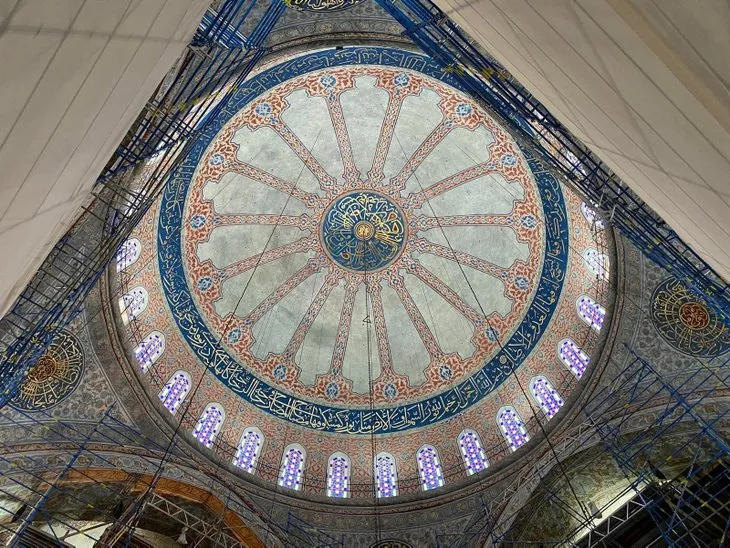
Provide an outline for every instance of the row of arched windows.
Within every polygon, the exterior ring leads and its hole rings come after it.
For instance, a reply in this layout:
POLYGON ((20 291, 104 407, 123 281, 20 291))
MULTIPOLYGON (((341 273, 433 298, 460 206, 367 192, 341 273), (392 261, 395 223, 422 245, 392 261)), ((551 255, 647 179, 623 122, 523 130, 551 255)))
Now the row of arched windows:
MULTIPOLYGON (((297 444, 291 444, 284 449, 278 482, 280 486, 295 490, 301 487, 306 455, 304 448, 297 444)), ((349 496, 351 469, 350 459, 345 453, 337 452, 329 458, 327 473, 327 495, 331 497, 344 498, 349 496)), ((253 474, 265 440, 262 433, 257 427, 248 427, 244 431, 237 448, 232 464, 253 474)), ((459 436, 457 441, 467 474, 471 475, 486 469, 489 463, 477 432, 465 429, 459 436)), ((437 450, 433 446, 425 445, 417 451, 417 462, 419 476, 423 490, 435 489, 444 485, 444 477, 437 450)), ((193 430, 193 436, 207 447, 211 447, 216 436, 220 431, 226 415, 222 405, 210 402, 204 409, 193 430)), ((513 452, 529 441, 529 436, 518 412, 511 406, 503 406, 497 414, 497 424, 513 452)), ((378 496, 383 498, 396 496, 398 492, 395 459, 388 453, 378 453, 374 461, 374 471, 378 496)), ((191 388, 191 377, 186 371, 176 371, 159 394, 159 398, 168 410, 174 415, 191 388)), ((550 420, 564 403, 557 391, 545 376, 536 376, 530 382, 531 395, 550 420)))

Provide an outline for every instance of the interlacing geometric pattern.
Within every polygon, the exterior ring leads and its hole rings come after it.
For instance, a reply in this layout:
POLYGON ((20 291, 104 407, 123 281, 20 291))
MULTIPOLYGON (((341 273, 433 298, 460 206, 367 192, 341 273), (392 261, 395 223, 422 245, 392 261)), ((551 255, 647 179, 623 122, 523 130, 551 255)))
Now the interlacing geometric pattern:
POLYGON ((585 296, 581 296, 576 303, 577 312, 580 318, 586 323, 592 327, 595 331, 600 332, 602 326, 606 315, 606 309, 589 297, 585 296))
POLYGON ((528 435, 523 422, 520 416, 514 408, 510 406, 504 406, 499 411, 497 419, 498 424, 502 433, 509 444, 512 451, 515 451, 529 440, 529 435, 528 435))
POLYGON ((279 485, 286 488, 294 490, 298 490, 302 487, 302 482, 306 453, 300 445, 296 444, 292 444, 285 449, 282 461, 279 477, 279 485))
POLYGON ((165 349, 165 338, 163 334, 158 331, 153 331, 143 339, 140 343, 134 350, 135 357, 142 371, 144 372, 161 357, 165 349))
POLYGON ((264 436, 258 428, 252 427, 248 427, 244 432, 238 446, 234 461, 234 465, 244 470, 249 473, 254 473, 255 468, 263 446, 264 436))
POLYGON ((184 400, 191 387, 191 381, 190 376, 187 372, 181 371, 177 371, 171 378, 159 394, 159 397, 165 407, 174 415, 184 400))
POLYGON ((398 493, 397 480, 397 472, 395 459, 391 454, 383 452, 377 455, 375 459, 375 472, 377 492, 377 498, 396 497, 398 493))
POLYGON ((576 378, 580 379, 586 371, 589 361, 589 357, 575 342, 570 339, 565 339, 558 345, 558 352, 560 360, 572 371, 576 378))
POLYGON ((466 430, 460 434, 458 440, 459 446, 465 465, 468 476, 477 473, 487 468, 488 462, 477 433, 472 430, 466 430))
POLYGON ((207 447, 211 447, 216 436, 220 430, 225 418, 225 413, 221 405, 216 403, 211 403, 206 406, 193 432, 193 436, 204 445, 207 447))
POLYGON ((336 453, 331 456, 329 460, 327 474, 327 496, 338 498, 345 498, 349 496, 350 470, 350 460, 348 456, 343 453, 336 453))
POLYGON ((558 393, 545 376, 537 376, 532 379, 530 385, 531 394, 535 400, 543 410, 548 418, 552 418, 559 410, 562 406, 564 402, 558 393))
POLYGON ((425 491, 438 488, 444 485, 444 481, 443 474, 437 451, 433 446, 427 445, 419 449, 417 456, 418 468, 423 490, 425 491))

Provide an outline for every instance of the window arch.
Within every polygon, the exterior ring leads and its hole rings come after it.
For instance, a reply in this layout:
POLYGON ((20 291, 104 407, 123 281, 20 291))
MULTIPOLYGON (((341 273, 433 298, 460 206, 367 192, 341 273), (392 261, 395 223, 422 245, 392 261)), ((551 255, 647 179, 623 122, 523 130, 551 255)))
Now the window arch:
POLYGON ((294 490, 298 490, 301 488, 303 476, 306 453, 303 447, 298 444, 291 444, 285 448, 282 458, 282 462, 279 477, 279 485, 294 490))
POLYGON ((218 403, 209 403, 205 408, 198 421, 196 426, 193 431, 193 436, 204 445, 207 447, 211 447, 216 436, 220 430, 225 418, 225 412, 222 406, 218 403))
POLYGON ((245 430, 239 442, 233 464, 249 473, 254 473, 263 445, 264 437, 261 431, 255 427, 248 427, 245 430))
POLYGON ((191 386, 191 377, 186 371, 176 371, 159 394, 159 397, 165 407, 174 415, 180 405, 184 400, 191 386))
POLYGON ((115 255, 117 271, 122 271, 136 262, 140 258, 142 248, 140 240, 136 238, 129 238, 120 246, 115 255))
POLYGON ((119 305, 122 319, 125 324, 132 320, 136 319, 147 308, 149 301, 149 296, 147 291, 143 286, 138 286, 123 295, 119 300, 119 305))
POLYGON ((607 255, 601 253, 594 248, 587 248, 583 254, 584 263, 589 272, 598 277, 605 280, 608 280, 609 272, 609 259, 607 255))
POLYGON ((376 455, 374 464, 377 490, 377 498, 384 498, 397 496, 398 492, 397 485, 397 472, 395 459, 390 453, 382 452, 376 455))
POLYGON ((418 450, 417 456, 418 468, 423 490, 425 491, 438 488, 444 485, 444 480, 437 450, 433 446, 425 445, 418 450))
POLYGON ((160 331, 151 331, 140 343, 134 350, 136 359, 142 371, 146 372, 148 368, 156 362, 163 353, 165 349, 165 337, 160 331))
POLYGON ((351 471, 351 462, 349 457, 345 453, 337 452, 330 456, 328 464, 327 475, 327 497, 346 498, 349 496, 349 490, 351 471))
POLYGON ((587 203, 583 202, 581 205, 581 211, 583 215, 590 225, 597 230, 603 230, 605 226, 604 222, 598 215, 594 209, 590 207, 587 203))
POLYGON ((559 410, 562 406, 564 402, 557 391, 545 376, 537 376, 532 378, 530 384, 531 394, 535 400, 545 413, 548 419, 552 418, 559 410))
POLYGON ((566 367, 568 367, 579 380, 585 372, 589 362, 589 357, 575 342, 570 339, 565 339, 560 342, 558 351, 560 359, 566 367))
POLYGON ((463 431, 458 438, 458 443, 466 469, 468 476, 477 473, 487 468, 488 462, 478 435, 475 431, 467 429, 463 431))
POLYGON ((606 312, 605 308, 591 299, 590 297, 584 296, 580 296, 576 302, 576 307, 579 317, 596 331, 600 332, 605 318, 606 312))
POLYGON ((523 422, 520 416, 513 406, 504 406, 498 411, 497 422, 502 433, 507 441, 510 445, 512 451, 515 451, 530 439, 523 422))

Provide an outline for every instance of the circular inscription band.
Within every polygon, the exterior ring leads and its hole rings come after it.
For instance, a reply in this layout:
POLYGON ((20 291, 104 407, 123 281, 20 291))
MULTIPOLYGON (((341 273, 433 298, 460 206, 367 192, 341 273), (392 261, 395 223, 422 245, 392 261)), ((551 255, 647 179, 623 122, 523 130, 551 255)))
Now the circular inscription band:
POLYGON ((358 191, 336 198, 326 211, 321 226, 321 238, 325 251, 333 261, 345 269, 357 271, 376 271, 387 267, 400 255, 407 237, 404 215, 395 203, 383 195, 369 191, 358 191))

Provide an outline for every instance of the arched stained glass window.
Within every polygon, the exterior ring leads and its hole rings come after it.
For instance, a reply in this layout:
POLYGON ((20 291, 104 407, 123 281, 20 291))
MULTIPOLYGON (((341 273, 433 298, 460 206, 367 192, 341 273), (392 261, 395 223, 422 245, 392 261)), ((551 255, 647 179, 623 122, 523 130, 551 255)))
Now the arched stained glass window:
POLYGON ((504 406, 498 411, 497 422, 502 433, 507 441, 510 445, 512 451, 515 451, 529 440, 529 435, 528 435, 523 422, 520 416, 512 406, 504 406))
POLYGON ((350 469, 351 463, 349 458, 345 453, 337 452, 330 456, 328 465, 327 476, 327 497, 346 498, 349 496, 349 490, 351 470, 350 469))
POLYGON ((444 485, 443 475, 437 451, 433 446, 425 445, 418 450, 417 456, 418 468, 423 490, 425 491, 438 488, 444 485))
POLYGON ((576 301, 576 307, 579 317, 596 331, 600 332, 605 318, 606 311, 604 307, 594 301, 590 297, 582 296, 576 301))
POLYGON ((302 446, 297 444, 293 444, 286 447, 283 454, 281 467, 279 477, 279 485, 294 490, 298 490, 301 488, 303 476, 306 453, 302 446))
POLYGON ((607 255, 601 253, 597 250, 593 248, 589 248, 584 251, 583 256, 584 262, 589 272, 598 277, 605 280, 608 280, 609 274, 609 259, 607 255))
POLYGON ((159 397, 165 407, 174 415, 180 405, 184 400, 191 386, 191 379, 189 374, 184 371, 177 371, 171 378, 159 394, 159 397))
POLYGON ((384 498, 397 496, 398 492, 397 487, 397 476, 396 463, 394 458, 391 454, 384 452, 376 454, 375 463, 375 471, 377 490, 377 498, 384 498))
POLYGON ((134 350, 136 359, 142 371, 146 372, 149 367, 156 362, 163 353, 165 349, 165 338, 163 334, 158 331, 153 331, 144 338, 134 350))
POLYGON ((597 215, 596 211, 587 204, 584 201, 581 205, 581 211, 588 222, 591 226, 597 230, 602 230, 605 226, 604 221, 597 215))
POLYGON ((117 271, 121 271, 132 265, 139 259, 141 252, 141 242, 136 238, 131 238, 122 243, 122 244, 117 251, 115 258, 116 258, 117 271))
POLYGON ((472 430, 465 430, 458 436, 458 442, 468 476, 477 473, 487 468, 488 464, 486 456, 481 444, 478 434, 472 430))
POLYGON ((575 342, 570 339, 564 339, 559 344, 559 348, 558 350, 560 359, 572 372, 579 380, 585 372, 589 362, 589 357, 575 342))
POLYGON ((559 410, 564 403, 559 394, 545 376, 538 376, 531 379, 530 386, 532 396, 545 413, 548 419, 553 417, 559 410))
POLYGON ((264 436, 258 428, 254 427, 248 427, 244 432, 238 445, 236 454, 233 461, 234 465, 250 473, 254 473, 255 468, 263 446, 264 436))
POLYGON ((132 320, 136 319, 148 307, 149 297, 147 290, 141 286, 137 286, 122 296, 119 300, 119 305, 123 321, 125 324, 132 320))
POLYGON ((220 430, 225 419, 225 412, 222 406, 218 403, 209 403, 205 408, 198 421, 193 431, 193 436, 204 445, 207 447, 211 447, 216 436, 220 430))

